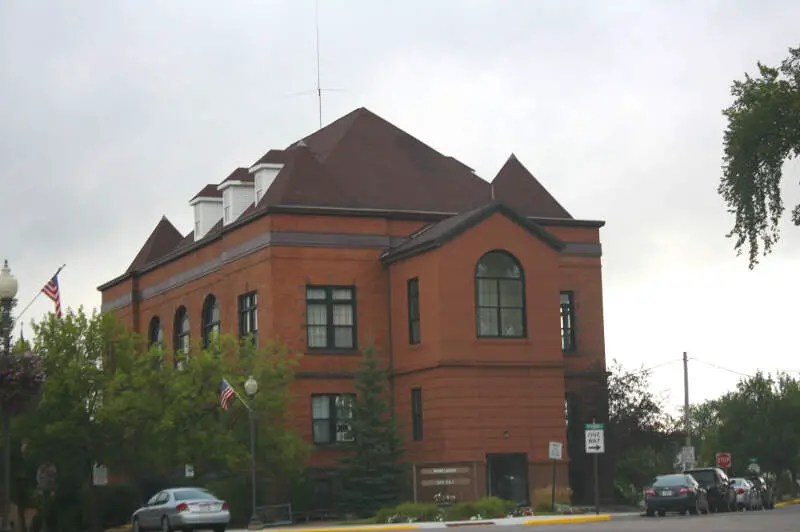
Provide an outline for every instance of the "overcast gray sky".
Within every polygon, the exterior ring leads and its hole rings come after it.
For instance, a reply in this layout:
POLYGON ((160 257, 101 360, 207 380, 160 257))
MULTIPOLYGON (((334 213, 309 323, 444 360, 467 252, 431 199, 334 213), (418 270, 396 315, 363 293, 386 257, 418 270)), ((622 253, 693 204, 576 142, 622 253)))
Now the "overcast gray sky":
MULTIPOLYGON (((512 151, 577 218, 603 219, 606 355, 632 368, 672 362, 654 371, 652 384, 675 405, 682 401, 681 352, 741 373, 779 369, 800 371, 796 339, 796 266, 800 257, 800 229, 788 228, 776 252, 752 273, 724 237, 732 221, 716 191, 720 173, 721 140, 731 80, 753 71, 757 60, 776 64, 799 40, 800 3, 793 0, 593 1, 484 0, 432 1, 320 0, 321 76, 325 93, 325 123, 364 105, 444 153, 455 156, 490 180, 512 151)), ((221 181, 234 167, 251 165, 269 147, 283 147, 317 127, 314 0, 70 1, 11 0, 0 3, 0 197, 0 250, 21 282, 20 307, 31 299, 62 262, 68 264, 60 277, 64 306, 99 306, 97 285, 123 272, 163 213, 185 233, 193 227, 188 201, 205 183, 221 181)), ((715 396, 737 383, 738 375, 694 360, 690 366, 693 401, 715 396)), ((42 295, 24 319, 37 318, 53 307, 42 295)), ((798 165, 791 166, 788 200, 797 201, 798 165)))

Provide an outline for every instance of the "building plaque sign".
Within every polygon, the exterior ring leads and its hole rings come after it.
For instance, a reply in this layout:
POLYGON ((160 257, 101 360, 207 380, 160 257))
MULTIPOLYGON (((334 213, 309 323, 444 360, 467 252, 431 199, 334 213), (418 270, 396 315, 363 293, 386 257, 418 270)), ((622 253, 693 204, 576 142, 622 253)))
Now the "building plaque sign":
POLYGON ((435 468, 420 468, 420 475, 444 475, 463 474, 467 474, 471 471, 469 467, 439 467, 435 468))

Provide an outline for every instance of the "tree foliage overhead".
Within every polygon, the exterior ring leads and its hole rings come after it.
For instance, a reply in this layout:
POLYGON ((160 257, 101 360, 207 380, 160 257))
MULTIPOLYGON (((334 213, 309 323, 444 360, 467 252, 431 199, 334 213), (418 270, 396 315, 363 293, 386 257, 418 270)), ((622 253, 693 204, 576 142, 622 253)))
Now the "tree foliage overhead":
MULTIPOLYGON (((769 254, 779 238, 779 222, 785 210, 780 189, 784 162, 800 154, 800 48, 789 48, 789 55, 777 68, 758 63, 759 76, 755 78, 746 73, 744 81, 734 81, 731 92, 735 99, 734 103, 722 112, 729 121, 724 136, 723 176, 717 191, 726 202, 730 213, 735 215, 734 226, 727 236, 736 238, 735 248, 739 254, 747 247, 751 270, 758 262, 759 253, 769 254)), ((795 225, 800 225, 800 205, 793 208, 792 219, 795 225)))

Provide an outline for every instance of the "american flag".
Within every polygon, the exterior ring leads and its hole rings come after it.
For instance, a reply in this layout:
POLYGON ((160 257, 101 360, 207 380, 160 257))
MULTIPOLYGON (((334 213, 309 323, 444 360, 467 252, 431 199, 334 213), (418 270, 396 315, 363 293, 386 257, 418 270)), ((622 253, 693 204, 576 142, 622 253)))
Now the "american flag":
POLYGON ((60 293, 58 281, 58 273, 51 278, 51 280, 40 290, 49 298, 55 303, 55 309, 56 315, 59 319, 62 317, 60 297, 60 293))
POLYGON ((235 395, 235 391, 230 385, 227 380, 223 378, 220 384, 220 405, 224 410, 228 410, 230 403, 232 399, 235 395))

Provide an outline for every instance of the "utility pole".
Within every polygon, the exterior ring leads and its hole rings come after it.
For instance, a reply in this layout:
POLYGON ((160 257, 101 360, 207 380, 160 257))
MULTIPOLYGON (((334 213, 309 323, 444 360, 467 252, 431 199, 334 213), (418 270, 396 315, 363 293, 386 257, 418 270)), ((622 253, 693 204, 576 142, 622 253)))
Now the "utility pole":
POLYGON ((684 426, 686 433, 686 447, 691 447, 691 442, 690 416, 689 413, 689 391, 688 368, 688 361, 687 352, 683 352, 684 387, 684 426))

